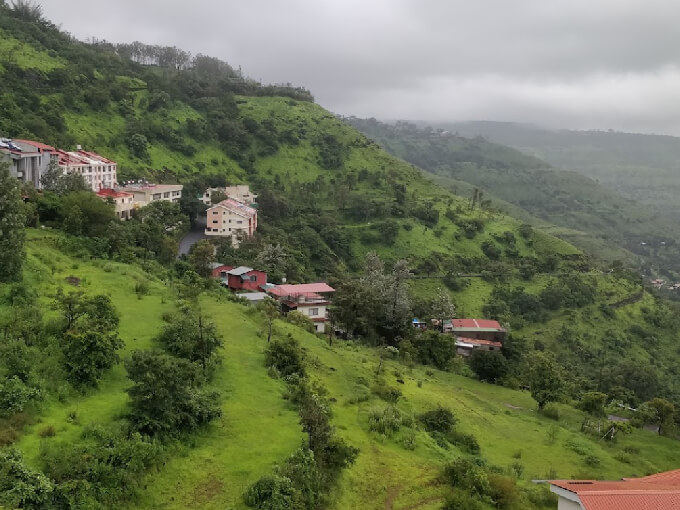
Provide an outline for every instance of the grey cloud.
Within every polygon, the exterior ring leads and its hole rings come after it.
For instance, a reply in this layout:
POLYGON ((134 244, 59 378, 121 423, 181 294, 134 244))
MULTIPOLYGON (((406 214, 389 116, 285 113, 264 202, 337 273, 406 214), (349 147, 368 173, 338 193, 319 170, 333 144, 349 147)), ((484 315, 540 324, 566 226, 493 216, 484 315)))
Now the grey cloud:
POLYGON ((663 0, 572 0, 568 3, 548 0, 479 0, 475 1, 419 0, 267 0, 233 1, 119 0, 111 3, 99 0, 49 0, 43 4, 47 16, 80 39, 92 36, 118 42, 138 40, 154 44, 176 45, 190 51, 214 55, 243 68, 248 75, 266 82, 291 82, 309 87, 323 106, 346 115, 443 120, 486 119, 529 121, 548 125, 581 128, 610 128, 680 134, 680 52, 676 28, 680 13, 680 3, 663 0))

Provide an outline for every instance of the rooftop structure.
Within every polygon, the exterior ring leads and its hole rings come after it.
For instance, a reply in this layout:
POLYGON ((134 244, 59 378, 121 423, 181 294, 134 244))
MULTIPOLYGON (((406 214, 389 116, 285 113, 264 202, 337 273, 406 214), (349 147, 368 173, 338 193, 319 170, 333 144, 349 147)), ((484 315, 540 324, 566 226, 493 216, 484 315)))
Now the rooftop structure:
POLYGON ((208 188, 203 195, 198 198, 208 206, 212 204, 212 195, 215 193, 221 193, 230 198, 249 205, 253 205, 257 197, 257 196, 250 192, 249 185, 237 185, 233 186, 208 188))
POLYGON ((134 194, 107 188, 97 191, 96 195, 103 200, 112 201, 114 205, 116 216, 122 220, 131 219, 134 208, 134 194))
POLYGON ((330 303, 330 299, 328 295, 336 291, 326 283, 312 283, 310 284, 286 284, 268 288, 267 292, 281 303, 283 312, 287 313, 294 310, 299 312, 308 317, 314 322, 316 332, 323 333, 325 328, 325 323, 328 322, 327 307, 330 303))
POLYGON ((444 321, 443 331, 446 333, 451 333, 458 336, 475 339, 483 339, 498 342, 503 342, 507 335, 507 330, 501 326, 499 322, 494 320, 480 319, 453 319, 444 321))
POLYGON ((558 510, 667 510, 680 509, 680 469, 640 478, 625 478, 619 481, 570 480, 560 480, 550 481, 551 491, 559 496, 558 510))
POLYGON ((134 198, 134 203, 136 207, 144 207, 152 202, 159 201, 178 202, 181 198, 183 185, 171 184, 134 183, 129 183, 120 187, 119 191, 127 192, 133 194, 134 198))

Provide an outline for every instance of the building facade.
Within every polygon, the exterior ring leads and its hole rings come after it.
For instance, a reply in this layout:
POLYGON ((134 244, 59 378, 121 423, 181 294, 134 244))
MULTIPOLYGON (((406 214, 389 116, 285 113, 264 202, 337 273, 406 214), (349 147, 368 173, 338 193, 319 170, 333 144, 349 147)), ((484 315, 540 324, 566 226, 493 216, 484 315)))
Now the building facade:
POLYGON ((131 219, 134 208, 134 196, 130 193, 122 192, 107 188, 99 190, 96 194, 98 197, 105 201, 110 201, 114 204, 116 216, 122 220, 126 220, 131 219))
POLYGON ((223 285, 227 286, 230 290, 239 291, 243 290, 250 291, 258 291, 267 286, 267 273, 245 266, 235 267, 223 265, 213 269, 213 277, 219 279, 223 285))
POLYGON ((58 164, 64 173, 73 173, 82 175, 85 182, 91 189, 95 193, 103 189, 111 189, 117 186, 117 164, 113 161, 108 159, 93 152, 85 151, 79 148, 77 151, 66 151, 58 150, 58 164))
POLYGON ((118 191, 129 193, 133 195, 133 202, 136 208, 143 207, 153 202, 160 201, 179 202, 182 195, 183 185, 155 184, 143 183, 145 184, 130 184, 119 188, 118 191))
POLYGON ((336 290, 325 283, 314 283, 312 284, 304 284, 294 285, 290 284, 278 285, 267 290, 267 292, 281 303, 282 312, 285 313, 295 310, 310 318, 314 324, 316 333, 323 333, 325 329, 325 325, 328 321, 328 307, 330 304, 330 296, 336 290))
POLYGON ((233 199, 227 199, 209 208, 206 212, 206 222, 205 235, 212 236, 231 237, 233 246, 237 246, 242 239, 252 236, 257 228, 257 210, 233 199))
POLYGON ((507 330, 501 326, 499 322, 494 320, 478 319, 453 319, 448 321, 444 321, 443 331, 446 333, 451 333, 458 337, 462 337, 470 339, 485 340, 496 342, 504 342, 507 336, 507 330))
POLYGON ((48 169, 52 162, 57 163, 58 159, 57 151, 54 147, 38 142, 27 140, 18 140, 0 139, 0 161, 6 161, 10 166, 10 175, 16 178, 23 183, 32 184, 34 188, 41 189, 42 185, 41 180, 43 175, 48 169))

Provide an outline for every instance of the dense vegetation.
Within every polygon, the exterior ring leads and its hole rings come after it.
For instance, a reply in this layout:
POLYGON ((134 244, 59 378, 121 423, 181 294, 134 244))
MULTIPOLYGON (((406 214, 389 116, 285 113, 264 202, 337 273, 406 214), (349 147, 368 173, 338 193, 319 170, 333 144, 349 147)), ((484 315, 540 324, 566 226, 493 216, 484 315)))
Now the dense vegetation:
POLYGON ((132 221, 117 222, 111 205, 84 191, 82 179, 51 176, 46 191, 19 190, 1 173, 0 222, 13 232, 0 255, 8 260, 26 246, 26 253, 0 283, 0 444, 0 498, 1 505, 23 508, 184 508, 197 503, 206 508, 391 508, 419 503, 434 508, 549 508, 554 503, 544 489, 529 486, 530 478, 634 475, 673 467, 679 393, 676 309, 642 290, 638 276, 619 264, 600 265, 569 244, 495 210, 479 189, 462 199, 426 179, 419 170, 382 152, 376 144, 321 108, 300 88, 259 86, 214 59, 140 45, 82 44, 60 33, 34 11, 0 7, 2 41, 15 50, 1 60, 1 77, 13 86, 1 92, 3 133, 64 145, 77 141, 119 160, 121 175, 185 183, 182 204, 157 203, 139 210, 132 221), (271 280, 299 282, 325 278, 338 289, 331 318, 351 339, 310 335, 309 321, 290 313, 284 322, 272 302, 251 309, 206 277, 215 258, 224 263, 246 264, 267 270, 271 280), (259 196, 260 225, 256 236, 235 249, 226 243, 197 243, 189 258, 175 260, 177 239, 201 210, 196 196, 208 185, 248 182, 259 196), (413 316, 439 320, 455 315, 496 317, 512 330, 502 353, 476 354, 468 363, 456 355, 453 337, 433 330, 418 332, 409 325, 413 316), (658 423, 661 436, 603 420, 604 404, 641 404, 636 424, 658 423), (64 125, 43 124, 51 99, 64 125), (56 85, 59 68, 68 82, 56 85), (28 77, 35 81, 30 91, 22 83, 28 77))
MULTIPOLYGON (((580 247, 597 258, 609 260, 619 259, 635 264, 639 271, 652 275, 658 272, 674 274, 678 271, 676 239, 679 233, 675 222, 661 216, 649 206, 650 199, 638 203, 633 202, 631 193, 616 194, 617 188, 594 172, 579 171, 580 163, 564 166, 570 171, 553 168, 532 154, 543 155, 541 151, 531 151, 527 154, 489 141, 478 135, 488 133, 481 127, 475 132, 476 123, 448 126, 449 132, 429 127, 421 128, 405 121, 390 125, 371 119, 348 118, 349 123, 380 143, 387 151, 436 175, 437 182, 458 194, 472 196, 475 187, 483 191, 496 207, 548 229, 552 233, 580 247), (564 227, 556 230, 553 225, 564 227)), ((495 131, 490 131, 492 141, 506 143, 510 140, 501 136, 494 137, 495 131)), ((549 162, 560 165, 561 160, 555 155, 549 162)), ((522 144, 511 144, 521 148, 522 144)), ((563 154, 558 148, 556 154, 563 154)))

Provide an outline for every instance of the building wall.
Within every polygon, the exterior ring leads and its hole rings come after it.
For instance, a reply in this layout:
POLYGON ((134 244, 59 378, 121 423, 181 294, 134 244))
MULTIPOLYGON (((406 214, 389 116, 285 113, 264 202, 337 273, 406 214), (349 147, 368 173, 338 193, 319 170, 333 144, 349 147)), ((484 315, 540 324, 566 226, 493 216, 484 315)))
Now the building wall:
POLYGON ((455 328, 454 333, 457 337, 458 336, 475 339, 494 341, 503 342, 505 339, 505 334, 500 332, 493 332, 495 331, 488 332, 480 331, 473 329, 469 330, 465 330, 461 328, 455 328))
POLYGON ((582 510, 582 506, 580 504, 562 497, 559 497, 557 510, 582 510))
POLYGON ((238 245, 238 237, 239 233, 246 238, 252 236, 257 226, 257 219, 256 215, 252 218, 245 218, 224 207, 212 207, 206 213, 206 225, 205 234, 209 236, 213 236, 232 237, 232 242, 235 246, 238 245))
POLYGON ((59 165, 65 173, 74 173, 82 175, 86 183, 90 187, 92 191, 96 192, 101 189, 112 188, 117 184, 117 164, 107 164, 102 162, 101 164, 59 165))
POLYGON ((0 161, 5 161, 10 163, 10 175, 25 183, 31 183, 37 189, 42 189, 41 180, 42 176, 48 168, 52 158, 50 152, 46 151, 38 153, 12 154, 0 153, 0 161))
POLYGON ((325 319, 321 322, 315 322, 315 328, 317 332, 323 332, 325 327, 327 306, 324 304, 311 304, 303 306, 298 305, 297 309, 299 312, 313 320, 318 319, 325 319))

